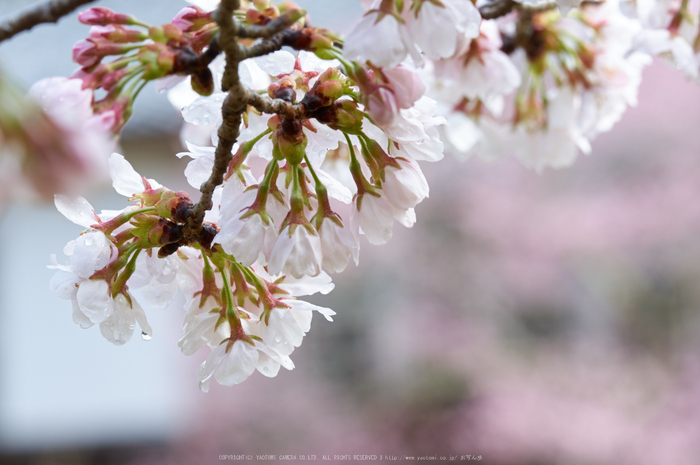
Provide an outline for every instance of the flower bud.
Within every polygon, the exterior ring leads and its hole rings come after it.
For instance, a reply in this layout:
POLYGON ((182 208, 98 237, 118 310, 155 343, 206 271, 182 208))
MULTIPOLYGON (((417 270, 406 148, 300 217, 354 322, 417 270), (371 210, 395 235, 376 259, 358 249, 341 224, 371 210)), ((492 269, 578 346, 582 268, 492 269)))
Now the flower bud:
POLYGON ((106 98, 94 105, 94 111, 100 115, 102 119, 102 123, 103 127, 108 128, 114 134, 118 134, 131 116, 133 108, 133 100, 127 95, 121 95, 111 91, 106 98))
POLYGON ((283 11, 280 17, 285 23, 291 25, 305 17, 308 12, 304 9, 300 8, 295 5, 293 8, 287 9, 283 11))
POLYGON ((269 96, 273 98, 277 98, 282 99, 294 103, 296 98, 296 92, 295 94, 296 85, 295 81, 288 76, 284 76, 283 78, 271 84, 268 88, 268 92, 269 96))
POLYGON ((296 166, 300 164, 303 160, 308 140, 303 131, 302 123, 298 120, 294 120, 284 119, 275 133, 277 140, 277 144, 281 154, 291 165, 296 166))
POLYGON ((90 71, 87 71, 83 68, 78 68, 71 74, 70 78, 74 78, 82 80, 82 89, 97 89, 102 86, 105 78, 110 71, 110 68, 104 64, 100 64, 90 71))
POLYGON ((320 122, 327 125, 331 128, 337 130, 341 130, 349 134, 359 135, 362 130, 363 113, 357 107, 357 103, 351 100, 341 100, 328 107, 324 107, 313 113, 313 116, 320 122))
POLYGON ((170 243, 165 245, 158 250, 157 256, 162 259, 167 257, 175 253, 179 249, 180 245, 177 243, 170 243))
POLYGON ((79 14, 78 18, 81 23, 88 25, 94 25, 105 26, 111 24, 118 24, 129 25, 135 23, 135 18, 129 15, 116 13, 108 8, 102 7, 93 7, 79 14))
POLYGON ((321 49, 329 49, 333 47, 333 43, 340 39, 337 35, 331 31, 327 29, 319 28, 312 28, 311 31, 312 31, 310 49, 314 51, 321 49))
POLYGON ((319 52, 333 48, 333 43, 339 39, 337 35, 327 29, 317 28, 306 28, 289 35, 286 43, 297 50, 304 50, 314 52, 319 56, 319 52))
POLYGON ((280 15, 280 11, 276 4, 271 4, 270 7, 265 9, 262 13, 266 16, 270 18, 278 18, 280 15))
POLYGON ((200 30, 194 33, 194 36, 191 38, 189 43, 195 53, 201 53, 204 48, 208 47, 218 31, 218 29, 213 22, 206 25, 200 30))
POLYGON ((141 238, 147 237, 151 229, 156 225, 159 220, 160 219, 154 216, 142 213, 137 215, 132 218, 129 222, 133 227, 129 231, 134 237, 141 238))
POLYGON ((270 18, 259 11, 252 9, 246 10, 246 22, 253 25, 263 25, 267 24, 270 20, 270 18))
POLYGON ((270 0, 254 0, 253 3, 254 6, 257 10, 262 12, 271 6, 271 4, 270 0))
POLYGON ((163 30, 165 38, 169 41, 181 42, 183 35, 183 31, 175 25, 170 23, 163 25, 163 30))
POLYGON ((110 25, 105 26, 94 26, 90 28, 89 38, 94 39, 102 39, 117 43, 139 42, 146 39, 148 36, 137 30, 128 29, 119 25, 110 25))
POLYGON ((72 53, 73 61, 79 64, 84 68, 90 68, 96 65, 107 55, 117 55, 125 53, 130 50, 133 46, 115 43, 101 39, 85 39, 78 42, 74 45, 72 53))
POLYGON ((175 62, 175 53, 168 47, 164 44, 160 43, 153 43, 141 48, 138 53, 138 57, 140 62, 146 65, 143 75, 143 79, 150 80, 161 78, 168 74, 173 70, 175 62))
POLYGON ((166 43, 167 39, 163 27, 151 26, 148 32, 149 38, 158 43, 166 43))
POLYGON ((155 212, 161 217, 171 219, 176 222, 183 223, 186 221, 187 213, 190 208, 193 204, 188 194, 182 191, 178 192, 168 191, 164 191, 161 196, 161 198, 155 205, 155 212))
POLYGON ((148 244, 153 245, 161 245, 175 243, 179 242, 182 238, 183 230, 183 226, 172 222, 164 218, 158 218, 158 220, 154 226, 152 226, 147 235, 148 244))
POLYGON ((191 74, 191 85, 192 89, 200 95, 204 96, 208 96, 212 94, 215 88, 214 83, 213 76, 209 67, 195 73, 191 74))
POLYGON ((314 86, 305 96, 303 100, 307 107, 307 111, 311 112, 316 110, 321 107, 330 105, 344 94, 347 88, 344 77, 340 71, 333 68, 329 68, 320 75, 314 86))
POLYGON ((196 6, 191 5, 184 8, 179 12, 173 20, 172 23, 182 31, 185 32, 192 32, 200 29, 207 24, 212 23, 211 12, 207 12, 196 6))
POLYGON ((270 130, 275 131, 277 130, 281 123, 281 117, 278 115, 272 115, 268 120, 267 125, 270 130))
POLYGON ((124 67, 115 70, 106 74, 102 82, 102 88, 107 91, 111 91, 118 82, 125 76, 129 73, 128 67, 124 67))

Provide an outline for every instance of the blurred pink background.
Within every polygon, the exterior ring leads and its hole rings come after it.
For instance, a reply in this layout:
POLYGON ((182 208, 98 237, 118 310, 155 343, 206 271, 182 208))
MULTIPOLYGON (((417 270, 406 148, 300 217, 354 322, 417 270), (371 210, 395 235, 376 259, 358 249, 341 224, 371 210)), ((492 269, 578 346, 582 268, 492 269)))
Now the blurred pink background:
POLYGON ((509 159, 487 165, 477 160, 460 161, 453 158, 424 167, 432 188, 430 198, 417 208, 418 222, 413 230, 397 228, 390 244, 377 248, 365 243, 359 267, 336 277, 336 291, 316 301, 339 312, 333 325, 318 320, 294 357, 298 368, 271 380, 256 376, 235 389, 216 386, 208 396, 192 393, 198 420, 177 445, 159 447, 129 463, 148 464, 216 463, 221 454, 372 454, 450 456, 481 455, 483 463, 503 465, 542 464, 696 464, 700 455, 700 142, 700 89, 661 63, 646 71, 638 108, 630 110, 614 131, 599 138, 590 157, 581 157, 571 169, 534 174, 509 159))

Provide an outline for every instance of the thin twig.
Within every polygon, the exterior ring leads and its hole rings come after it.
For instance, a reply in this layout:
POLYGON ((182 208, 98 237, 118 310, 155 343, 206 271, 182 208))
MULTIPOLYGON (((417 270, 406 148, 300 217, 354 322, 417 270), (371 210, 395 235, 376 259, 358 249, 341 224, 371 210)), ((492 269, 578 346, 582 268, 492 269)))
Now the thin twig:
POLYGON ((289 41, 288 37, 293 34, 299 32, 290 30, 286 30, 275 35, 265 40, 263 40, 249 47, 245 47, 243 50, 246 58, 252 58, 266 55, 279 50, 289 43, 285 43, 289 41))
POLYGON ((552 10, 558 8, 558 3, 551 1, 553 2, 542 3, 537 5, 517 4, 516 7, 519 11, 533 14, 534 13, 538 13, 547 11, 552 10))
POLYGON ((293 104, 281 99, 272 99, 266 96, 258 94, 246 88, 246 98, 247 104, 252 106, 257 110, 263 113, 276 114, 289 119, 302 119, 306 113, 306 105, 301 103, 293 104))
POLYGON ((52 0, 45 3, 27 9, 18 13, 14 16, 9 18, 0 20, 0 42, 8 39, 23 31, 28 30, 39 24, 46 23, 54 23, 64 16, 69 14, 80 6, 93 2, 95 0, 52 0))
POLYGON ((494 0, 483 5, 479 9, 480 13, 483 19, 495 19, 506 15, 515 10, 517 10, 521 12, 534 13, 546 11, 557 8, 557 3, 552 1, 535 5, 530 5, 521 3, 514 0, 494 0))
POLYGON ((494 19, 505 15, 511 12, 514 8, 516 4, 513 0, 495 0, 481 6, 479 9, 482 19, 494 19))
POLYGON ((264 26, 252 25, 239 26, 238 35, 241 38, 262 38, 264 39, 269 38, 287 28, 292 24, 287 17, 281 16, 275 19, 274 19, 264 26))

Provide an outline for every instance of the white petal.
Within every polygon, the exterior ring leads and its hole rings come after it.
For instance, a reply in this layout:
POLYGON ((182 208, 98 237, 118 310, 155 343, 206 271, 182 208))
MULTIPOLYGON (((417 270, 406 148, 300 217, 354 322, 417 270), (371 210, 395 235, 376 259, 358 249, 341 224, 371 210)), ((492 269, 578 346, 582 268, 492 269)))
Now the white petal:
POLYGON ((247 59, 240 63, 239 67, 239 71, 242 84, 254 90, 264 90, 270 85, 271 81, 269 74, 263 71, 254 59, 247 59))
POLYGON ((127 197, 131 197, 135 194, 143 192, 145 187, 142 177, 135 171, 130 163, 120 154, 115 153, 110 156, 110 172, 113 182, 113 186, 118 193, 127 197))
POLYGON ((392 67, 398 65, 406 56, 408 52, 401 35, 400 28, 402 28, 393 16, 387 15, 377 22, 377 13, 372 12, 364 16, 346 37, 343 52, 347 59, 357 61, 371 61, 375 66, 392 67))
POLYGON ((225 93, 216 93, 209 96, 198 98, 188 106, 182 109, 182 115, 186 122, 200 126, 211 125, 220 123, 222 119, 221 106, 227 94, 225 93))
POLYGON ((323 315, 328 321, 333 321, 332 316, 336 315, 336 312, 329 308, 323 307, 304 301, 296 300, 291 304, 294 311, 317 311, 323 315))
POLYGON ((76 297, 80 309, 85 316, 89 318, 92 323, 101 323, 111 316, 113 312, 113 302, 110 296, 107 282, 103 280, 85 280, 79 286, 76 297))
POLYGON ((74 197, 66 195, 58 194, 54 196, 54 203, 59 212, 72 222, 81 226, 88 228, 99 222, 94 210, 90 203, 82 197, 78 196, 74 197))
POLYGON ((300 296, 311 295, 319 292, 325 295, 329 293, 334 287, 330 276, 326 272, 321 272, 317 277, 305 276, 299 279, 289 276, 286 277, 283 282, 279 285, 281 289, 285 290, 295 297, 300 296))
POLYGON ((327 190, 329 196, 338 200, 346 204, 351 204, 353 195, 349 188, 344 185, 325 171, 316 167, 315 171, 321 183, 323 183, 327 190))
POLYGON ((57 297, 64 299, 70 299, 74 297, 78 289, 78 284, 83 280, 70 271, 58 270, 52 277, 49 285, 51 290, 56 293, 57 297))
POLYGON ((214 371, 214 375, 216 379, 220 384, 228 386, 241 383, 251 375, 255 370, 258 360, 258 351, 250 344, 239 340, 234 343, 227 354, 223 358, 221 362, 214 371))
POLYGON ((102 335, 110 342, 116 345, 123 345, 131 339, 135 326, 135 319, 134 310, 129 304, 126 298, 123 294, 119 294, 114 300, 114 311, 109 318, 104 321, 100 324, 100 330, 102 335))
POLYGON ((255 63, 267 74, 274 76, 291 73, 294 68, 296 58, 289 52, 281 50, 283 51, 277 51, 270 54, 255 58, 255 63))

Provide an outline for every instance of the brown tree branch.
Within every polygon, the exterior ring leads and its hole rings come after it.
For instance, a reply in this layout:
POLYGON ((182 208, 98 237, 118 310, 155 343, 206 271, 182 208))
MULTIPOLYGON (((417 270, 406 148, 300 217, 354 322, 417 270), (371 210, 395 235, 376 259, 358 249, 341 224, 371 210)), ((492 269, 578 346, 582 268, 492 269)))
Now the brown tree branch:
POLYGON ((64 16, 66 16, 80 6, 90 3, 96 0, 52 0, 45 3, 23 10, 12 17, 0 19, 0 42, 8 39, 23 31, 28 30, 39 24, 46 23, 54 23, 64 16))
POLYGON ((223 177, 232 158, 232 149, 239 135, 242 114, 247 108, 245 96, 247 91, 240 82, 238 71, 238 65, 245 58, 242 48, 238 42, 238 25, 233 17, 234 11, 240 8, 240 0, 222 0, 213 17, 220 27, 218 42, 226 57, 226 65, 221 89, 228 92, 222 106, 222 124, 218 131, 219 140, 215 152, 215 161, 210 177, 200 188, 201 195, 200 199, 190 210, 186 227, 185 236, 197 238, 201 234, 205 212, 213 207, 212 197, 216 187, 223 183, 223 177))
POLYGON ((215 161, 210 177, 200 188, 201 195, 200 199, 189 212, 184 235, 189 240, 198 240, 203 230, 203 221, 206 211, 212 208, 214 190, 222 183, 232 157, 232 149, 238 138, 243 114, 249 105, 264 113, 275 114, 291 119, 302 118, 307 110, 304 104, 296 104, 280 99, 274 99, 261 95, 242 85, 238 72, 239 63, 247 58, 266 54, 298 40, 299 31, 277 31, 281 25, 273 25, 267 30, 275 32, 270 38, 255 46, 248 48, 241 45, 238 41, 244 28, 233 17, 233 12, 241 6, 239 0, 223 0, 213 16, 219 25, 218 46, 226 54, 226 65, 221 89, 228 92, 222 106, 222 124, 218 131, 219 140, 215 152, 215 161))

